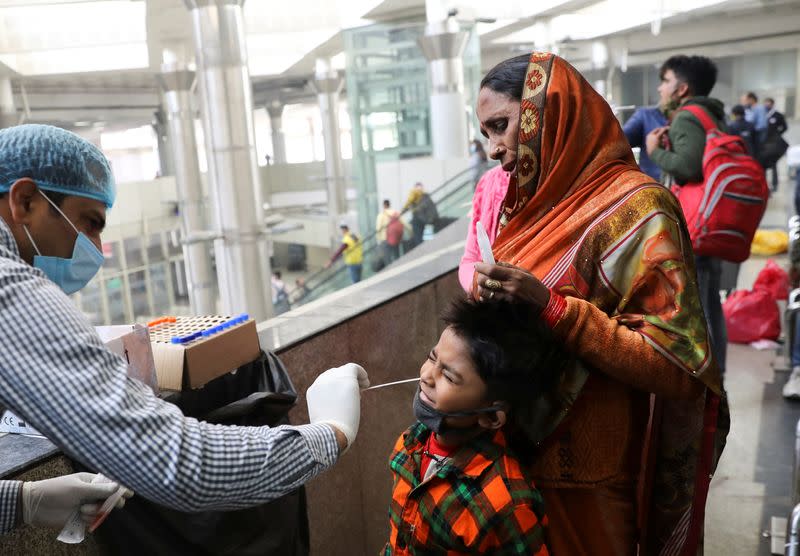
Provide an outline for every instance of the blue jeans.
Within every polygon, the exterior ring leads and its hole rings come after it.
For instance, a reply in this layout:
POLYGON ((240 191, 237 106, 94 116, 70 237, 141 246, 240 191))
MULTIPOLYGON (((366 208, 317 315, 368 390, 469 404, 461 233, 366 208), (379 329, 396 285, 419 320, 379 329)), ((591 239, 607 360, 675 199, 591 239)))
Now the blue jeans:
POLYGON ((792 344, 791 348, 791 365, 794 369, 795 366, 800 366, 800 312, 796 312, 794 316, 794 331, 792 344))
POLYGON ((348 270, 349 275, 352 283, 356 283, 361 280, 362 268, 362 264, 354 264, 352 265, 346 265, 348 270))
POLYGON ((704 256, 696 256, 696 267, 700 300, 705 314, 709 334, 712 344, 712 350, 721 373, 725 372, 725 367, 727 347, 727 332, 720 297, 721 259, 704 256))

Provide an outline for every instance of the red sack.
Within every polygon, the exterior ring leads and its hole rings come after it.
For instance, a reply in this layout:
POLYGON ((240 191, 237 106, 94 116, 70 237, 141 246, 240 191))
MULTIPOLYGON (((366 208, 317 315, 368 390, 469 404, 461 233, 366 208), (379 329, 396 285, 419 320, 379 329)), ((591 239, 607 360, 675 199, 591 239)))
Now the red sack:
POLYGON ((762 289, 738 290, 732 293, 726 300, 723 307, 729 342, 747 344, 762 339, 777 340, 781 330, 781 321, 779 308, 772 294, 762 289))
POLYGON ((771 259, 770 259, 759 273, 753 286, 753 290, 760 289, 766 291, 776 300, 787 300, 790 287, 790 283, 788 273, 771 259))

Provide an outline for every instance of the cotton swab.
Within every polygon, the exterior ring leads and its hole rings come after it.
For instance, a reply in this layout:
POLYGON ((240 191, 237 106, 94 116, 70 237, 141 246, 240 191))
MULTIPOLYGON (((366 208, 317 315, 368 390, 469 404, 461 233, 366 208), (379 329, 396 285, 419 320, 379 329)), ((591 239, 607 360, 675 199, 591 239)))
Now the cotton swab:
POLYGON ((419 377, 408 379, 393 382, 376 385, 369 387, 363 390, 365 391, 383 388, 392 386, 402 384, 413 382, 419 382, 419 377))

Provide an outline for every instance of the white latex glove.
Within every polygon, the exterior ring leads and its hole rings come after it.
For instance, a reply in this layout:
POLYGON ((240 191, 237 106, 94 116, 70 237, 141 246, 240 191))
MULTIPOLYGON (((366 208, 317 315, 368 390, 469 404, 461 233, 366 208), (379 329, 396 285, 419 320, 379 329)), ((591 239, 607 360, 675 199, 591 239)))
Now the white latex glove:
POLYGON ((353 443, 359 427, 360 417, 360 389, 370 386, 366 371, 360 366, 354 363, 349 363, 339 367, 330 369, 320 374, 308 390, 306 396, 310 421, 312 424, 321 423, 327 423, 339 429, 346 436, 348 449, 353 443))
MULTIPOLYGON (((91 473, 78 473, 39 481, 24 482, 22 488, 22 514, 24 523, 32 526, 62 528, 73 513, 80 509, 83 519, 93 519, 102 503, 121 486, 115 482, 105 482, 91 483, 96 475, 91 473)), ((115 507, 123 507, 126 497, 122 497, 115 507)))

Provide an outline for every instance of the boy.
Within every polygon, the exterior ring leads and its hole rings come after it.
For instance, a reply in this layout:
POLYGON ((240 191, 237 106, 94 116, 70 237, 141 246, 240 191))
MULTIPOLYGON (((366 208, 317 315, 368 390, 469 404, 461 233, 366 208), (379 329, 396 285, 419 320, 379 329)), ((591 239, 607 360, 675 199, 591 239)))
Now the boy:
POLYGON ((420 370, 420 381, 413 405, 418 422, 401 435, 396 444, 390 462, 394 482, 390 513, 390 538, 383 555, 429 555, 490 553, 494 555, 546 555, 545 530, 547 523, 541 495, 524 473, 519 454, 508 446, 520 437, 508 437, 506 425, 515 406, 535 401, 540 394, 554 387, 560 372, 560 352, 528 307, 504 302, 479 302, 458 298, 442 316, 447 327, 420 370))

